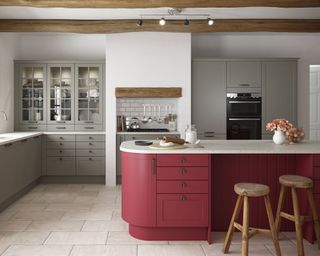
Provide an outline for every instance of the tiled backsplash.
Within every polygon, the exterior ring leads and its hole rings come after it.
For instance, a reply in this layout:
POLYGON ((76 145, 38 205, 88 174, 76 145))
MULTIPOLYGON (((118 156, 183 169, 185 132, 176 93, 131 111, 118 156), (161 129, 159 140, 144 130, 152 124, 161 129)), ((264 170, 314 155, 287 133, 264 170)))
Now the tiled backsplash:
POLYGON ((139 119, 143 118, 143 104, 147 105, 146 106, 146 115, 147 117, 156 115, 158 118, 158 105, 160 105, 161 109, 160 115, 162 119, 163 118, 169 113, 170 106, 171 108, 171 113, 173 114, 177 114, 177 108, 178 104, 177 99, 172 99, 166 98, 162 99, 156 98, 147 98, 149 99, 143 98, 144 99, 119 98, 121 99, 117 99, 117 115, 120 115, 132 117, 138 117, 139 119), (150 106, 156 106, 156 113, 154 113, 153 108, 150 108, 150 106))

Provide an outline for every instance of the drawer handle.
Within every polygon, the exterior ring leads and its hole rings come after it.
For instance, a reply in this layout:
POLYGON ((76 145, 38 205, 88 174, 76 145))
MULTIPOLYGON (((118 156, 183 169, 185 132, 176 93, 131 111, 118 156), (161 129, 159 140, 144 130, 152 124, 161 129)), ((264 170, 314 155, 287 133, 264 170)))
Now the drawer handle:
POLYGON ((59 137, 60 140, 63 140, 63 137, 59 137))
POLYGON ((90 161, 92 161, 92 158, 89 158, 90 161))
POLYGON ((60 161, 64 160, 62 159, 64 158, 59 158, 60 161))
POLYGON ((89 152, 89 153, 93 153, 90 149, 89 152))
POLYGON ((56 127, 56 129, 66 129, 66 127, 56 127))
POLYGON ((62 153, 64 151, 60 150, 59 153, 62 153))
POLYGON ((27 127, 29 128, 27 129, 34 130, 38 129, 38 127, 27 127))
POLYGON ((95 139, 93 137, 89 137, 90 141, 91 140, 95 139))
POLYGON ((187 201, 188 200, 187 197, 188 196, 182 195, 180 198, 181 201, 187 201))
POLYGON ((187 161, 187 159, 185 158, 183 158, 179 161, 182 163, 186 163, 187 161))
POLYGON ((90 141, 89 145, 92 146, 93 145, 90 141))
POLYGON ((63 146, 63 143, 59 143, 60 146, 63 146))
POLYGON ((182 188, 186 188, 188 186, 186 182, 181 182, 181 186, 182 188))
POLYGON ((239 84, 239 86, 244 87, 249 87, 251 85, 249 84, 239 84))
POLYGON ((187 170, 185 168, 181 168, 180 171, 180 172, 182 175, 187 173, 187 170))
POLYGON ((156 165, 155 167, 156 163, 155 159, 152 159, 152 175, 155 175, 156 173, 156 165))
POLYGON ((83 127, 86 129, 94 129, 94 127, 83 127))

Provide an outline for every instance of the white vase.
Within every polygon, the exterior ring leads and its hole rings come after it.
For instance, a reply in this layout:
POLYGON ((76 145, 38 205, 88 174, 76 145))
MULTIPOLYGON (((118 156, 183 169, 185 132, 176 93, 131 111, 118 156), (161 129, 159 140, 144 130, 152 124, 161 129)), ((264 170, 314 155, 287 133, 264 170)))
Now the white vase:
POLYGON ((286 137, 284 133, 285 132, 279 131, 275 131, 273 136, 273 140, 275 144, 280 145, 284 143, 286 139, 286 137))

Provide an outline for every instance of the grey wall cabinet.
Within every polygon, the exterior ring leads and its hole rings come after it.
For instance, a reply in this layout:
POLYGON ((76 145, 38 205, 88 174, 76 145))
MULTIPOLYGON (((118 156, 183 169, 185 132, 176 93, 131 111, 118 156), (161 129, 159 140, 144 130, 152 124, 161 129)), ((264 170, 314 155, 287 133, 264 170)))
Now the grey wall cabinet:
POLYGON ((226 139, 226 83, 227 71, 226 67, 227 63, 225 61, 203 60, 194 60, 192 64, 192 123, 197 125, 198 135, 200 139, 226 139))
POLYGON ((296 122, 296 109, 297 103, 296 105, 297 69, 297 61, 280 61, 268 61, 262 63, 262 73, 263 95, 263 112, 262 133, 266 134, 265 128, 265 124, 271 121, 276 118, 285 118, 297 125, 296 122))
POLYGON ((46 149, 46 163, 44 175, 53 176, 94 176, 96 175, 101 176, 105 175, 105 136, 93 134, 77 135, 55 134, 53 135, 47 135, 46 149))
POLYGON ((98 62, 96 63, 71 63, 67 62, 63 63, 54 62, 46 63, 39 63, 35 61, 16 61, 15 66, 16 86, 15 90, 17 95, 15 99, 18 104, 16 104, 16 114, 20 117, 15 120, 17 130, 50 131, 96 131, 103 130, 104 126, 104 119, 103 115, 104 105, 103 97, 104 85, 103 64, 98 62))
POLYGON ((261 87, 261 62, 259 61, 242 61, 238 60, 240 61, 228 61, 227 66, 227 87, 238 88, 240 88, 261 87))
POLYGON ((9 199, 14 195, 39 178, 41 174, 41 138, 39 137, 32 138, 0 146, 0 161, 3 168, 1 168, 0 177, 1 182, 0 191, 0 204, 9 199))

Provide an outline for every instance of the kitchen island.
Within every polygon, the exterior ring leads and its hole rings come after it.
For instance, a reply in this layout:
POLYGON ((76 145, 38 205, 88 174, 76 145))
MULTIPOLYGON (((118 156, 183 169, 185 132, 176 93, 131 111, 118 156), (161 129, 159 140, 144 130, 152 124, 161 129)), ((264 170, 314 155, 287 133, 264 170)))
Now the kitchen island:
MULTIPOLYGON (((232 214, 236 199, 233 187, 237 182, 252 182, 265 184, 270 187, 270 195, 273 211, 275 212, 280 191, 279 176, 286 174, 296 174, 311 177, 314 181, 314 194, 317 206, 320 212, 320 142, 307 141, 292 145, 276 145, 271 141, 205 141, 201 143, 204 148, 188 148, 176 150, 164 149, 152 149, 146 146, 136 146, 132 140, 121 144, 122 158, 122 218, 129 223, 129 233, 136 238, 147 240, 206 240, 211 244, 211 231, 226 231, 232 214)), ((265 228, 268 226, 268 220, 264 208, 263 201, 253 198, 250 213, 250 226, 265 228)), ((299 193, 299 201, 302 214, 308 215, 309 211, 305 194, 299 193)), ((314 238, 312 225, 304 224, 304 237, 312 242, 314 238)), ((291 231, 295 229, 292 223, 284 221, 281 226, 281 231, 291 231)), ((286 211, 291 212, 291 201, 286 201, 285 205, 286 211)))

